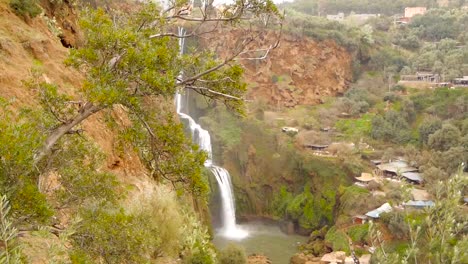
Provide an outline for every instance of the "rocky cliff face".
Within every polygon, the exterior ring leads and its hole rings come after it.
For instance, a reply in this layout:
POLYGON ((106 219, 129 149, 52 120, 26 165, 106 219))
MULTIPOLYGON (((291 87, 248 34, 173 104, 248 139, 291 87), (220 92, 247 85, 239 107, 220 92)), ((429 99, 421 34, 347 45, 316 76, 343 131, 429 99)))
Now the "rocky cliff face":
MULTIPOLYGON (((334 96, 345 91, 352 80, 351 61, 351 56, 344 48, 339 46, 332 41, 317 42, 309 38, 292 36, 284 33, 281 38, 279 46, 271 51, 265 59, 259 60, 240 60, 246 70, 245 79, 249 85, 248 100, 262 101, 274 106, 291 107, 298 105, 321 103, 324 96, 334 96)), ((210 39, 210 45, 214 46, 219 54, 223 54, 227 46, 234 46, 241 31, 231 31, 220 40, 210 39)), ((277 32, 259 33, 259 39, 268 45, 275 42, 277 38, 277 32)), ((259 51, 248 55, 262 56, 264 52, 259 51)), ((266 47, 254 46, 249 49, 262 48, 266 47)))

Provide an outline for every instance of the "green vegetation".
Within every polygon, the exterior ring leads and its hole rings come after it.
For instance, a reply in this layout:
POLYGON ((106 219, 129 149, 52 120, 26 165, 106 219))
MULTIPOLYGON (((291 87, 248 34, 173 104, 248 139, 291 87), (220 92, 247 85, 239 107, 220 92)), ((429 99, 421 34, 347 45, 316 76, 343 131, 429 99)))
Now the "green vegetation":
POLYGON ((367 113, 356 119, 341 119, 337 121, 336 126, 337 130, 345 134, 347 138, 358 139, 370 134, 372 129, 372 122, 374 114, 367 113))
POLYGON ((230 244, 220 252, 219 259, 219 264, 246 264, 247 262, 247 258, 244 249, 234 244, 230 244))
POLYGON ((11 0, 10 2, 10 6, 16 14, 25 18, 33 18, 40 14, 42 10, 38 4, 37 0, 11 0))
POLYGON ((331 243, 333 249, 337 251, 344 251, 348 253, 349 254, 350 252, 348 236, 343 231, 335 229, 337 227, 333 227, 328 230, 328 231, 325 237, 325 241, 329 243, 331 243))
POLYGON ((9 215, 11 208, 8 201, 6 196, 2 195, 0 198, 0 241, 2 245, 2 251, 0 254, 0 263, 20 263, 21 258, 21 254, 17 239, 18 239, 18 230, 14 227, 9 215))

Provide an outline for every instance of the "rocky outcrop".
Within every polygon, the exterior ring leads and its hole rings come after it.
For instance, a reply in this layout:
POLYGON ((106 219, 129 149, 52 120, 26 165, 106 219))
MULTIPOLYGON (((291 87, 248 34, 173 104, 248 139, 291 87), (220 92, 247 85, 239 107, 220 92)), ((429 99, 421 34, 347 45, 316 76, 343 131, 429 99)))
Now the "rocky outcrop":
MULTIPOLYGON (((293 107, 298 105, 322 103, 322 98, 326 96, 333 96, 343 92, 348 88, 348 84, 352 81, 351 56, 346 50, 330 40, 318 42, 306 37, 298 37, 284 33, 279 46, 270 52, 266 58, 261 60, 240 60, 245 69, 245 79, 249 85, 248 100, 262 101, 274 106, 285 107, 293 107)), ((232 31, 227 34, 223 32, 224 36, 221 40, 210 39, 210 46, 214 46, 218 53, 222 54, 226 49, 226 45, 235 45, 241 31, 232 31)), ((277 37, 275 32, 261 32, 258 38, 264 42, 274 42, 277 37)))
POLYGON ((248 257, 248 264, 272 264, 271 260, 266 257, 267 256, 261 255, 259 255, 255 254, 248 257))
POLYGON ((290 259, 290 264, 321 264, 324 263, 319 260, 322 258, 303 254, 304 253, 300 253, 295 255, 290 259))

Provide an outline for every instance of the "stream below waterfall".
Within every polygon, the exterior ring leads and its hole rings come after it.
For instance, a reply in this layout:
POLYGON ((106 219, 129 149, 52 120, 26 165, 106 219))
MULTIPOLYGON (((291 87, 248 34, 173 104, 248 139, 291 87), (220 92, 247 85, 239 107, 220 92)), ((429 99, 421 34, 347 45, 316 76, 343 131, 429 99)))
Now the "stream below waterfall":
POLYGON ((296 235, 288 235, 282 232, 278 226, 271 224, 258 221, 237 225, 243 230, 247 231, 250 235, 248 237, 241 240, 230 239, 224 236, 219 235, 217 231, 215 234, 214 241, 213 241, 217 248, 221 250, 226 246, 231 243, 242 246, 246 251, 247 255, 255 254, 261 254, 266 256, 271 260, 273 264, 288 264, 292 256, 298 252, 298 246, 306 242, 307 241, 307 237, 296 235))

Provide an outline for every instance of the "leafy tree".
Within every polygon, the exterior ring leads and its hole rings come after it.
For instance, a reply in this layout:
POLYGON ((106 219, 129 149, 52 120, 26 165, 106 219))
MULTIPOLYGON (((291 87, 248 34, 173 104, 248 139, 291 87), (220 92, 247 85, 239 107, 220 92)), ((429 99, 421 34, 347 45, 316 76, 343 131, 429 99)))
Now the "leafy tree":
POLYGON ((437 130, 436 132, 429 136, 428 141, 428 146, 433 149, 436 150, 442 151, 446 151, 453 147, 457 146, 461 137, 460 130, 459 132, 458 128, 450 124, 444 124, 441 129, 437 130))
POLYGON ((85 254, 90 256, 94 259, 100 259, 108 263, 126 263, 130 262, 137 263, 141 263, 148 262, 153 254, 162 243, 159 239, 155 230, 149 226, 150 221, 143 219, 139 216, 128 213, 122 209, 114 208, 108 209, 101 207, 96 207, 85 210, 80 214, 83 219, 72 238, 75 247, 85 254))
MULTIPOLYGON (((242 96, 247 86, 241 81, 242 69, 234 60, 255 40, 256 33, 252 31, 245 32, 244 37, 250 40, 243 42, 224 58, 217 58, 211 51, 205 50, 187 55, 180 54, 177 42, 182 37, 193 37, 197 35, 211 32, 199 32, 200 27, 189 28, 193 32, 172 33, 177 20, 190 21, 194 24, 214 23, 220 21, 229 22, 233 25, 248 16, 252 19, 261 15, 277 15, 276 8, 270 0, 243 0, 228 6, 223 17, 212 17, 208 12, 199 18, 194 17, 188 18, 178 13, 163 13, 161 8, 153 3, 142 4, 136 13, 107 13, 102 10, 88 10, 80 23, 85 34, 86 42, 83 48, 71 51, 67 64, 85 72, 87 77, 81 90, 83 101, 75 108, 66 108, 68 98, 54 92, 50 85, 41 85, 49 108, 56 118, 54 129, 50 132, 34 158, 34 164, 45 163, 44 159, 64 135, 70 132, 85 119, 98 112, 109 111, 116 105, 122 105, 134 119, 135 125, 144 128, 148 142, 158 142, 160 136, 169 144, 172 139, 158 134, 160 122, 148 113, 147 108, 159 100, 170 102, 176 92, 186 89, 192 90, 214 100, 220 100, 230 108, 242 111, 242 96)), ((182 142, 179 134, 177 145, 185 147, 169 149, 170 154, 179 153, 172 160, 184 161, 182 153, 187 156, 187 164, 196 164, 201 167, 204 159, 195 151, 193 155, 187 154, 186 142, 182 142)), ((174 119, 167 119, 165 130, 174 128, 174 119)), ((182 8, 187 1, 174 2, 173 10, 182 8)), ((199 169, 196 169, 192 178, 199 178, 199 169)), ((191 181, 189 174, 187 180, 193 188, 193 182, 201 181, 191 181)), ((175 177, 174 184, 180 182, 180 177, 175 177)), ((152 150, 157 150, 157 146, 151 146, 152 150)), ((152 172, 155 166, 149 166, 152 172)), ((180 171, 174 174, 182 175, 180 171)))
POLYGON ((419 36, 425 39, 433 41, 438 41, 447 38, 455 39, 459 32, 459 24, 457 24, 457 15, 449 13, 442 10, 434 9, 427 12, 427 13, 421 16, 417 16, 410 22, 410 27, 414 28, 418 28, 419 36))
POLYGON ((429 136, 434 133, 438 130, 442 128, 442 123, 440 119, 432 117, 428 118, 426 118, 421 124, 419 127, 419 138, 421 143, 423 144, 427 144, 428 142, 429 136))
POLYGON ((397 112, 391 110, 386 112, 384 117, 379 115, 374 117, 372 120, 372 127, 371 136, 376 139, 381 139, 392 142, 397 143, 404 143, 409 141, 411 137, 410 135, 409 126, 406 120, 397 112))
POLYGON ((464 148, 461 146, 457 146, 459 147, 452 147, 446 151, 444 152, 436 152, 435 164, 440 168, 444 170, 448 173, 451 174, 455 172, 460 165, 460 164, 465 163, 468 159, 468 151, 464 148))

